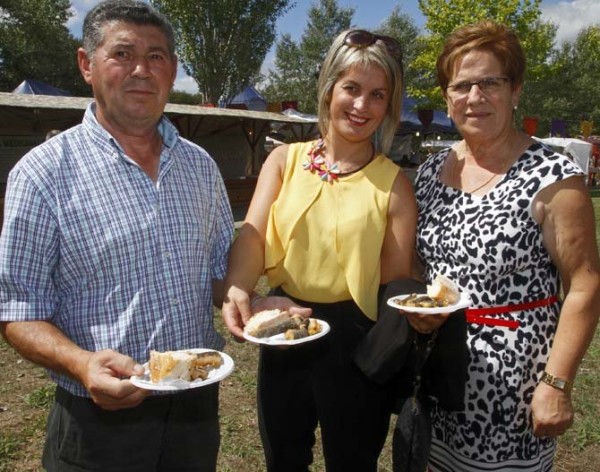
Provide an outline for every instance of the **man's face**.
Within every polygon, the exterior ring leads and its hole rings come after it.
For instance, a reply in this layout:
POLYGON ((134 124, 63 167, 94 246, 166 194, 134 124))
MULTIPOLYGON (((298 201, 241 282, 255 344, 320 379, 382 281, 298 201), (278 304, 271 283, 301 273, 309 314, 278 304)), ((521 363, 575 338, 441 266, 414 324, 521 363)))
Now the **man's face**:
POLYGON ((79 65, 85 80, 92 86, 97 105, 96 111, 99 122, 109 129, 116 129, 127 134, 155 126, 162 114, 176 76, 177 60, 169 54, 167 39, 158 27, 120 22, 113 22, 105 25, 103 29, 103 41, 98 47, 92 57, 88 57, 84 50, 79 50, 79 65))

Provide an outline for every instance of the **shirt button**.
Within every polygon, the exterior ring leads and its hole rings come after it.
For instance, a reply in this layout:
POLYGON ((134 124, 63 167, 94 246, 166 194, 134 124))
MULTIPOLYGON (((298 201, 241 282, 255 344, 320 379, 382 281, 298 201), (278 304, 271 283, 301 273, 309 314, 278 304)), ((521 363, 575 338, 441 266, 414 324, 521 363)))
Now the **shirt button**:
POLYGON ((178 306, 179 304, 179 300, 175 298, 171 300, 172 305, 174 306, 178 306))
POLYGON ((165 259, 170 259, 171 257, 171 252, 167 251, 166 250, 163 254, 163 255, 165 259))

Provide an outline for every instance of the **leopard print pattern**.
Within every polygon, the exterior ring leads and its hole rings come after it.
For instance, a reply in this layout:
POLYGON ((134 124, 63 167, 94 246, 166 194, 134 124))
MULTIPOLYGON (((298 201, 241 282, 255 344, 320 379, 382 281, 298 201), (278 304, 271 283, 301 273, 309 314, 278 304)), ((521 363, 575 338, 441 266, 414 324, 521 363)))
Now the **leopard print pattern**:
MULTIPOLYGON (((444 273, 470 294, 474 307, 501 306, 544 299, 559 293, 558 273, 543 243, 540 227, 532 217, 532 204, 539 191, 551 184, 572 176, 583 175, 582 171, 566 157, 536 142, 516 161, 503 178, 485 196, 475 196, 442 184, 438 176, 450 149, 444 150, 428 159, 420 168, 416 180, 416 195, 419 206, 417 249, 426 266, 426 280, 431 281, 437 273, 444 273)), ((518 329, 472 323, 468 325, 468 341, 469 362, 464 411, 446 412, 434 406, 432 413, 433 435, 430 467, 432 471, 497 471, 502 470, 539 471, 551 470, 556 441, 533 437, 530 418, 530 405, 535 387, 545 366, 556 327, 560 306, 556 304, 527 310, 504 313, 499 317, 520 322, 518 329)))

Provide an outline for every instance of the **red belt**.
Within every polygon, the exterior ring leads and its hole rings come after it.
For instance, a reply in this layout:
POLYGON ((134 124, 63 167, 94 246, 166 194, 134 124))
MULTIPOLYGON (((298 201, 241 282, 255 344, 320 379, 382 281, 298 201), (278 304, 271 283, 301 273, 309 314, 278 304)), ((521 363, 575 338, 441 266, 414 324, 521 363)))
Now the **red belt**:
POLYGON ((558 302, 558 298, 556 295, 545 299, 523 303, 510 305, 481 308, 468 308, 465 310, 467 322, 481 324, 506 327, 514 329, 518 328, 521 323, 517 320, 511 320, 495 318, 487 315, 493 315, 510 312, 530 309, 549 305, 558 302))

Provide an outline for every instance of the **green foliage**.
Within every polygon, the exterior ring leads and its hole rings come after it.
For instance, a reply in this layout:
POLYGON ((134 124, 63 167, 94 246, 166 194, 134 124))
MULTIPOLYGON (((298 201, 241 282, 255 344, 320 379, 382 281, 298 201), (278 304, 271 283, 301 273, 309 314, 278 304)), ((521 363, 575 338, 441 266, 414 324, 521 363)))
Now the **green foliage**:
POLYGON ((419 0, 419 7, 427 19, 425 26, 429 33, 421 38, 423 50, 411 65, 423 78, 422 83, 410 88, 410 94, 421 100, 425 107, 445 107, 440 92, 435 83, 435 64, 445 39, 456 27, 486 19, 491 19, 506 24, 514 30, 521 40, 528 62, 527 80, 545 76, 548 72, 546 62, 554 40, 556 29, 553 25, 541 22, 539 6, 542 0, 419 0))
POLYGON ((410 16, 403 12, 399 6, 396 6, 391 13, 375 31, 376 33, 389 36, 397 40, 402 47, 403 55, 404 76, 405 80, 404 87, 411 86, 415 84, 420 83, 421 79, 417 71, 409 66, 421 52, 421 44, 419 41, 419 30, 410 16))
POLYGON ((549 126, 551 118, 564 119, 567 123, 567 131, 569 135, 574 136, 580 134, 580 120, 589 119, 595 123, 594 134, 599 134, 600 116, 600 102, 591 98, 600 96, 600 25, 594 25, 580 31, 575 40, 562 44, 560 48, 554 51, 549 62, 549 73, 526 86, 527 94, 535 97, 535 102, 528 106, 527 113, 540 119, 538 135, 546 135, 549 131, 549 126))
POLYGON ((290 4, 289 0, 151 0, 152 4, 170 19, 176 32, 177 51, 184 70, 196 81, 204 103, 217 104, 221 98, 231 98, 257 78, 263 61, 275 38, 275 20, 286 12, 290 4))
POLYGON ((312 4, 308 12, 309 21, 299 43, 294 42, 290 35, 285 35, 277 42, 275 64, 275 70, 269 70, 268 85, 261 91, 269 102, 278 102, 288 100, 297 100, 301 111, 308 113, 317 113, 317 74, 327 52, 336 36, 341 32, 350 27, 354 12, 354 8, 340 8, 336 0, 319 0, 318 4, 312 4))
POLYGON ((170 92, 169 99, 169 103, 186 105, 197 105, 201 104, 203 99, 200 94, 191 94, 184 91, 179 91, 175 90, 170 92))
POLYGON ((3 0, 0 9, 0 91, 11 91, 25 79, 32 79, 46 82, 56 87, 68 90, 74 95, 90 96, 90 90, 83 80, 78 69, 76 58, 76 52, 81 43, 68 32, 66 24, 71 14, 69 10, 71 3, 67 0, 3 0))

